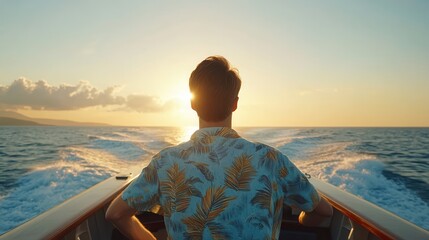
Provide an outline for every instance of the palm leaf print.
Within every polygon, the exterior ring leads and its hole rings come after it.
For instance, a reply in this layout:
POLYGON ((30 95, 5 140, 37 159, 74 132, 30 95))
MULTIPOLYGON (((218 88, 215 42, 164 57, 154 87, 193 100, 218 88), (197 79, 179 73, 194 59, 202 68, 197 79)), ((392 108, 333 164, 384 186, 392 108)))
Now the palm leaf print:
POLYGON ((189 158, 192 153, 199 154, 204 154, 210 152, 210 145, 206 145, 201 142, 195 141, 192 146, 188 148, 181 151, 180 154, 180 158, 185 160, 189 158))
POLYGON ((278 158, 278 153, 275 149, 269 148, 264 156, 261 157, 259 161, 259 166, 263 166, 267 169, 271 169, 274 167, 274 163, 277 162, 278 158))
POLYGON ((172 203, 171 199, 167 198, 167 199, 163 205, 162 209, 163 211, 163 215, 166 217, 170 217, 172 213, 172 203))
POLYGON ((223 187, 219 187, 215 189, 211 188, 207 190, 206 194, 202 200, 203 207, 208 211, 208 221, 211 221, 219 215, 228 205, 230 201, 235 199, 237 197, 231 196, 233 197, 226 197, 225 194, 226 187, 224 185, 223 187))
POLYGON ((276 182, 272 182, 272 188, 274 192, 277 192, 278 190, 278 186, 276 182))
POLYGON ((190 155, 193 151, 193 147, 189 147, 189 148, 181 150, 180 153, 180 158, 183 159, 188 159, 190 155))
POLYGON ((201 142, 202 143, 206 145, 210 145, 213 141, 214 140, 213 136, 209 133, 202 133, 201 142))
POLYGON ((246 223, 249 224, 250 224, 256 228, 261 229, 262 229, 266 226, 269 226, 269 221, 267 217, 265 216, 251 215, 246 219, 246 223))
POLYGON ((282 178, 286 177, 289 173, 287 168, 283 166, 283 167, 280 168, 279 172, 279 176, 282 178))
POLYGON ((129 203, 133 203, 137 211, 151 211, 153 212, 158 210, 159 208, 159 197, 156 193, 155 195, 153 195, 149 198, 146 196, 131 197, 127 199, 128 204, 129 203))
POLYGON ((162 158, 160 153, 158 153, 152 157, 151 165, 152 163, 157 170, 163 167, 166 163, 166 161, 168 158, 163 157, 162 158))
POLYGON ((211 151, 209 154, 209 156, 208 156, 210 160, 214 163, 215 163, 219 164, 220 162, 220 158, 216 152, 215 151, 211 151))
POLYGON ((197 209, 195 214, 182 220, 187 227, 186 237, 193 239, 202 239, 202 234, 206 226, 208 226, 213 238, 216 239, 223 239, 217 237, 222 236, 226 236, 223 233, 223 226, 219 224, 215 224, 213 221, 217 216, 225 210, 228 205, 230 201, 234 200, 237 197, 229 197, 225 196, 225 192, 226 186, 214 188, 212 187, 208 188, 204 196, 201 201, 201 204, 197 205, 197 209))
POLYGON ((229 234, 225 229, 222 224, 215 222, 208 222, 207 225, 210 231, 212 239, 217 240, 231 239, 229 234))
POLYGON ((252 198, 251 203, 258 206, 263 209, 267 209, 271 215, 272 212, 271 205, 272 189, 272 185, 270 180, 269 180, 267 176, 263 175, 264 176, 261 176, 259 180, 263 185, 263 189, 258 190, 255 196, 252 198))
POLYGON ((208 165, 207 163, 203 163, 199 162, 189 161, 191 163, 204 175, 205 179, 209 181, 213 181, 214 180, 214 176, 210 170, 209 171, 208 165))
POLYGON ((253 167, 250 162, 252 156, 243 154, 235 159, 231 167, 226 170, 225 175, 225 183, 228 187, 238 191, 249 190, 249 184, 250 182, 256 174, 256 170, 253 167))
POLYGON ((234 131, 232 129, 223 127, 223 128, 218 129, 215 133, 214 135, 216 136, 220 136, 230 138, 239 138, 239 135, 234 131))
POLYGON ((283 210, 282 212, 283 202, 283 197, 281 197, 275 202, 274 207, 274 219, 273 223, 272 234, 271 236, 272 240, 273 240, 277 239, 275 238, 280 231, 282 218, 283 210))
POLYGON ((263 144, 259 143, 258 142, 255 148, 257 152, 258 151, 260 150, 265 146, 263 144))
POLYGON ((276 161, 278 158, 278 153, 273 149, 269 149, 266 154, 266 156, 268 159, 276 161))
POLYGON ((193 148, 192 147, 193 153, 200 154, 208 153, 210 150, 210 145, 203 144, 202 142, 195 142, 193 148))
POLYGON ((157 170, 154 164, 150 164, 145 168, 143 170, 144 176, 147 182, 150 183, 156 183, 158 181, 157 170))
POLYGON ((191 196, 203 197, 200 191, 192 185, 198 182, 200 183, 202 182, 199 178, 193 177, 192 177, 186 180, 186 184, 187 184, 189 188, 189 192, 191 196))
POLYGON ((243 143, 238 142, 238 143, 234 145, 234 148, 239 149, 243 149, 244 145, 243 143))
POLYGON ((195 188, 191 185, 196 182, 201 180, 194 178, 186 179, 185 172, 184 170, 180 171, 178 164, 174 163, 167 171, 168 180, 164 181, 161 181, 160 186, 162 194, 167 197, 166 204, 170 205, 169 210, 165 209, 164 210, 167 214, 171 214, 171 213, 176 211, 181 212, 185 211, 188 207, 190 202, 190 198, 194 193, 195 188))
POLYGON ((209 155, 209 159, 213 162, 219 164, 221 160, 222 159, 223 159, 227 156, 228 152, 228 148, 224 146, 225 142, 225 140, 223 143, 218 145, 214 150, 215 151, 210 151, 209 155))

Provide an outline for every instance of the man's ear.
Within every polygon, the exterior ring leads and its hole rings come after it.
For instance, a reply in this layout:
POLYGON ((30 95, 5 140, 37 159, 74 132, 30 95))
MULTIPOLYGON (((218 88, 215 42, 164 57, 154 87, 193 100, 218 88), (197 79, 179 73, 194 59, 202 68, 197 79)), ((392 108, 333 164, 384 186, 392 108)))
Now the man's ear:
POLYGON ((239 97, 236 97, 236 98, 233 103, 232 110, 233 113, 237 108, 238 107, 238 103, 239 97))

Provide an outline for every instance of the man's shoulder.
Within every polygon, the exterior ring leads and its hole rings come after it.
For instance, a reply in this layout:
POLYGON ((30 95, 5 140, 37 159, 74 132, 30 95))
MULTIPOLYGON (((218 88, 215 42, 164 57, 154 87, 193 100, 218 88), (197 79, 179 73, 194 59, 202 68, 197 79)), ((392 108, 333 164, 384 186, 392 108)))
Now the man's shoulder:
POLYGON ((242 144, 245 145, 246 145, 247 148, 253 148, 256 155, 257 154, 264 154, 262 155, 268 154, 272 154, 280 156, 282 158, 288 159, 286 155, 285 155, 278 149, 274 147, 264 143, 251 141, 244 138, 239 138, 242 144))
POLYGON ((252 142, 252 144, 254 144, 257 151, 270 151, 275 152, 279 154, 282 154, 281 151, 274 147, 264 143, 258 142, 252 142))
POLYGON ((180 143, 177 145, 175 145, 163 148, 163 149, 155 155, 158 155, 159 157, 163 157, 170 156, 182 151, 183 150, 188 148, 192 145, 191 144, 188 140, 188 142, 184 142, 180 143))
POLYGON ((254 142, 253 144, 255 145, 256 153, 260 154, 258 155, 263 155, 264 157, 269 158, 275 159, 282 162, 290 162, 290 159, 282 152, 277 148, 267 144, 258 142, 254 142))

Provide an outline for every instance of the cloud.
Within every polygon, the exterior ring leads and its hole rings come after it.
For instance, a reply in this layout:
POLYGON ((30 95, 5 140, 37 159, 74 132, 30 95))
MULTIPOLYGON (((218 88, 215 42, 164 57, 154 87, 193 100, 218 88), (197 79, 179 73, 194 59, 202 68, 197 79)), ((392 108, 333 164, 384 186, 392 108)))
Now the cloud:
POLYGON ((25 78, 21 78, 14 81, 9 85, 4 86, 0 85, 0 107, 7 109, 20 109, 49 110, 76 110, 89 107, 100 106, 104 107, 113 106, 121 110, 143 112, 157 112, 169 110, 174 106, 174 101, 169 101, 162 103, 157 97, 136 94, 127 96, 119 96, 115 94, 119 87, 115 86, 108 87, 104 90, 100 90, 93 86, 88 81, 82 81, 75 85, 61 84, 57 86, 49 85, 48 82, 42 80, 34 82, 25 78))
POLYGON ((62 84, 58 86, 53 86, 42 80, 35 82, 24 78, 20 78, 12 82, 12 84, 8 86, 0 86, 0 102, 4 105, 8 105, 14 108, 18 108, 25 107, 37 110, 73 110, 100 105, 103 106, 124 104, 125 100, 123 97, 112 95, 117 88, 118 87, 109 87, 101 91, 92 86, 89 82, 82 81, 75 85, 70 85, 62 84))
POLYGON ((177 105, 174 100, 171 100, 164 103, 161 102, 159 98, 151 96, 143 95, 130 95, 127 97, 126 106, 130 109, 139 112, 157 112, 166 111, 172 109, 177 105))

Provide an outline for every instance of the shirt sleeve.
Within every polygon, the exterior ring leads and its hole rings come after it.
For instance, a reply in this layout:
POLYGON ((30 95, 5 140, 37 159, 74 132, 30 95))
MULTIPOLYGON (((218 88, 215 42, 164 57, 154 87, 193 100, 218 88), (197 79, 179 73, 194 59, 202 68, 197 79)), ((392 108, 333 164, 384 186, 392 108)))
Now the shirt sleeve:
POLYGON ((311 212, 316 208, 320 201, 320 197, 317 191, 314 187, 308 180, 306 176, 283 154, 279 153, 280 156, 279 159, 280 168, 278 173, 279 181, 284 199, 284 204, 301 210, 307 212, 311 212))
POLYGON ((151 211, 160 205, 159 196, 159 183, 158 179, 157 170, 155 166, 155 160, 152 160, 148 166, 144 168, 138 178, 135 179, 124 191, 121 196, 124 201, 131 207, 139 211, 151 211))

